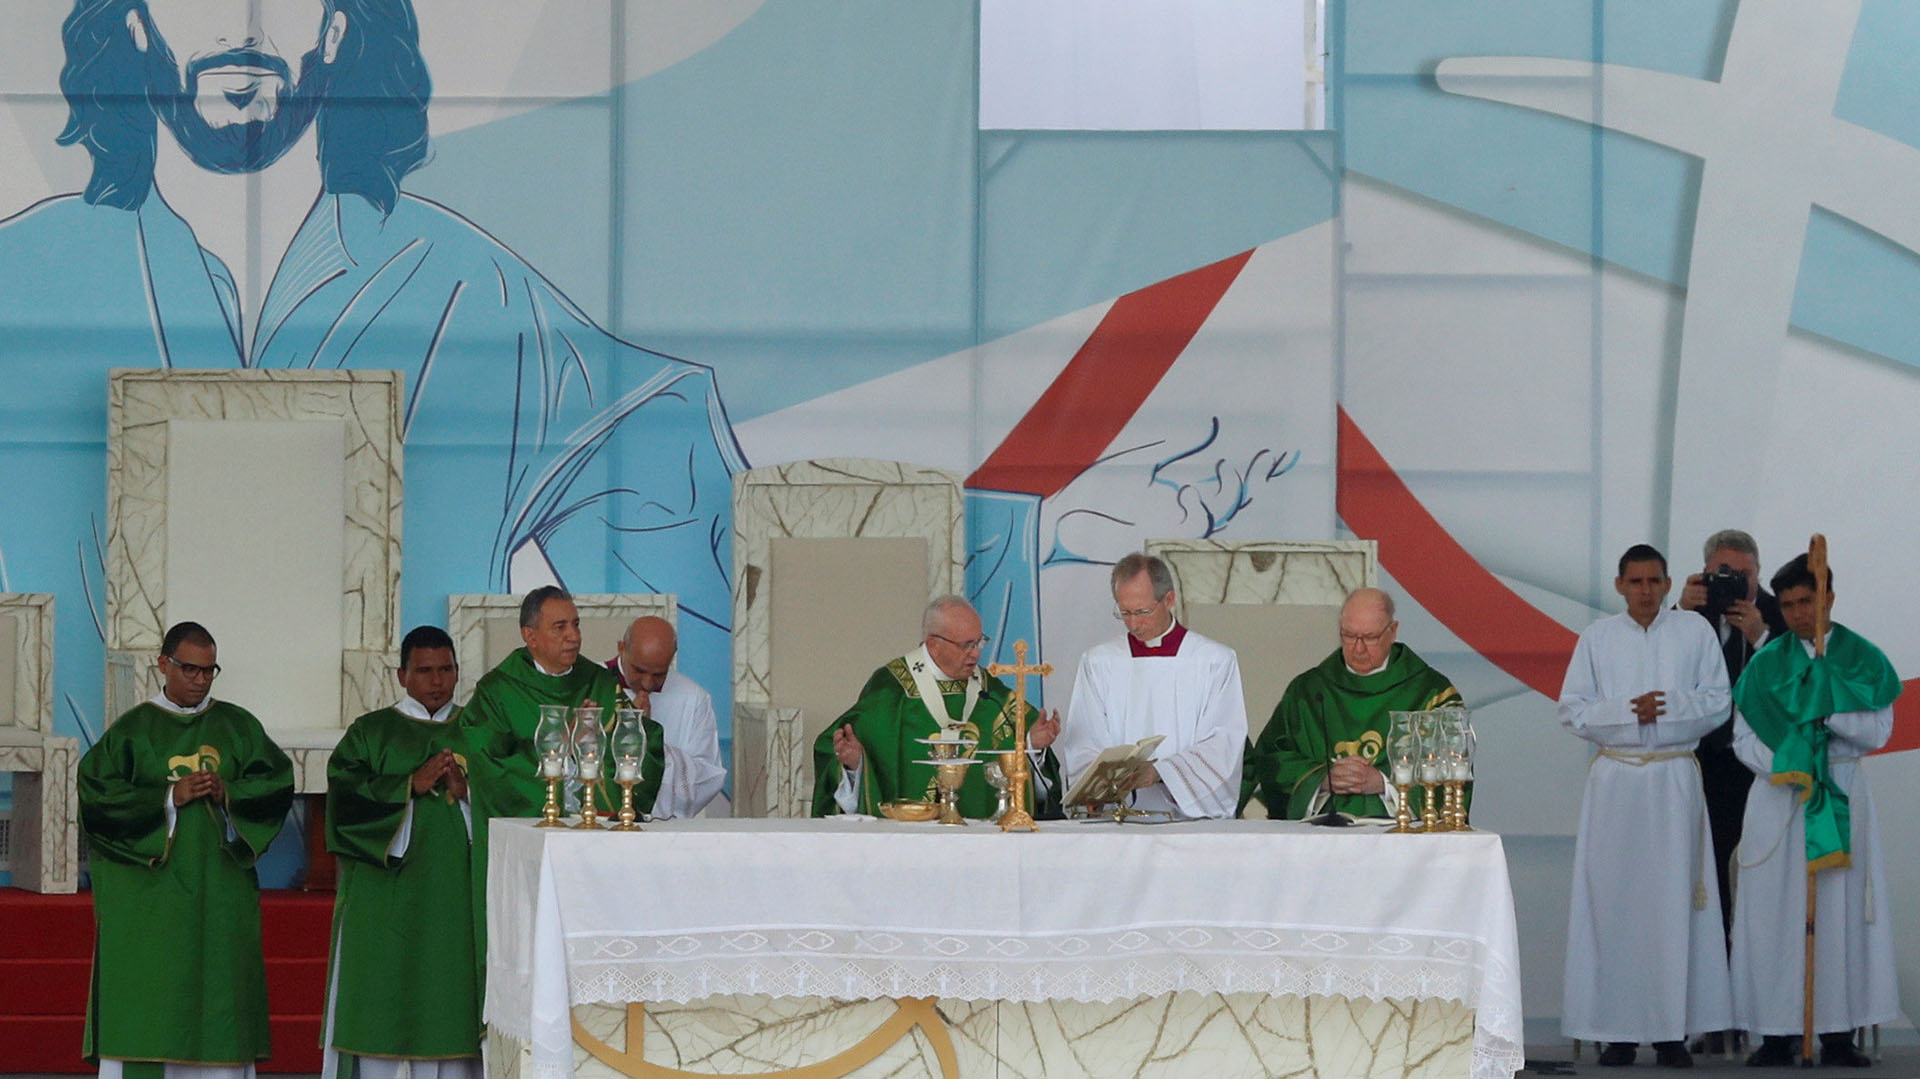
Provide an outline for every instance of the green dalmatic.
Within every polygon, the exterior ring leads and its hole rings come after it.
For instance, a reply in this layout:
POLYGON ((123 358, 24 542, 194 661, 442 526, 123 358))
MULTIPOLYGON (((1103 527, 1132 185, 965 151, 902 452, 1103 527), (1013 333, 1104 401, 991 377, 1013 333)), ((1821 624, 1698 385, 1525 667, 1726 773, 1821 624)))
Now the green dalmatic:
POLYGON ((214 700, 200 713, 185 716, 146 702, 119 717, 82 759, 77 775, 81 822, 90 844, 97 945, 84 1039, 85 1058, 244 1065, 269 1056, 265 970, 261 947, 259 891, 255 862, 282 827, 293 797, 292 764, 250 713, 234 705, 214 700), (206 769, 221 774, 225 798, 202 798, 177 808, 171 835, 166 821, 172 781, 206 769))

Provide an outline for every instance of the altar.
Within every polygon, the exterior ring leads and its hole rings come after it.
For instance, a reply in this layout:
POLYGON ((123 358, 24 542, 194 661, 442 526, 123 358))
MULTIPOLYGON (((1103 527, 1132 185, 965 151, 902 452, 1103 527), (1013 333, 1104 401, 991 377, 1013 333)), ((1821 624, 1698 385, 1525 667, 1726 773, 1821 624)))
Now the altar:
POLYGON ((535 828, 530 820, 494 822, 488 888, 488 1068, 493 1077, 784 1075, 817 1079, 845 1075, 1014 1076, 1137 1075, 1509 1076, 1523 1064, 1518 953, 1510 886, 1500 836, 1479 831, 1424 837, 1256 820, 1147 824, 1045 822, 1036 835, 872 820, 718 819, 653 823, 635 834, 535 828))

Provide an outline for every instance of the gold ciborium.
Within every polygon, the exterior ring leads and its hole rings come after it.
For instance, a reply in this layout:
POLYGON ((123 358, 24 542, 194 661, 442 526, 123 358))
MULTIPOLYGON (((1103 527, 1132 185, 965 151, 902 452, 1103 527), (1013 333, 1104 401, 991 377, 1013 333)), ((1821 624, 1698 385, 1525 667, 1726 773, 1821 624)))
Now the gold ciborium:
POLYGON ((985 764, 984 774, 989 784, 996 791, 996 810, 990 819, 992 823, 1000 823, 1011 809, 1011 774, 1018 769, 1019 755, 1013 752, 1001 752, 985 764))
POLYGON ((944 737, 916 739, 929 747, 930 759, 917 762, 935 767, 940 809, 939 822, 946 825, 965 825, 966 821, 958 809, 958 791, 965 781, 967 767, 982 763, 970 755, 978 743, 977 739, 963 737, 956 728, 949 728, 943 732, 944 737))

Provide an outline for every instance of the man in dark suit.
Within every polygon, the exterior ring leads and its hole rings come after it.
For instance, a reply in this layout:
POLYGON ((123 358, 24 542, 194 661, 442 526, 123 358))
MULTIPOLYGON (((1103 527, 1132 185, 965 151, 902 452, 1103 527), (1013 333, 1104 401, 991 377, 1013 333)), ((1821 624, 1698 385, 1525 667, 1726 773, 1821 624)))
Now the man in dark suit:
MULTIPOLYGON (((1776 598, 1761 588, 1757 544, 1747 532, 1731 529, 1715 532, 1704 544, 1704 572, 1689 576, 1678 602, 1679 609, 1696 611, 1706 618, 1720 641, 1730 683, 1736 683, 1749 660, 1765 642, 1786 630, 1776 598), (1744 587, 1737 596, 1727 600, 1723 591, 1710 588, 1709 579, 1728 571, 1744 575, 1744 587)), ((1728 865, 1733 850, 1739 841, 1746 800, 1754 775, 1735 757, 1732 747, 1732 715, 1701 740, 1695 752, 1700 765, 1711 829, 1725 924, 1731 925, 1731 892, 1728 887, 1728 865)))

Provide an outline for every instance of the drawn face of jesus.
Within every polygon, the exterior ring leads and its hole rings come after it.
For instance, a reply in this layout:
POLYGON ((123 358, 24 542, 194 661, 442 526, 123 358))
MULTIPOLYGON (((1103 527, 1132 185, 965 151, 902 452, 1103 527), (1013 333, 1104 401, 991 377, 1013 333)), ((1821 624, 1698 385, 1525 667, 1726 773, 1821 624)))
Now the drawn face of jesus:
POLYGON ((311 126, 325 89, 325 74, 348 28, 345 13, 329 13, 323 0, 148 0, 146 9, 128 12, 127 29, 136 47, 147 56, 149 92, 157 112, 186 153, 203 168, 224 173, 256 171, 278 160, 311 126))

